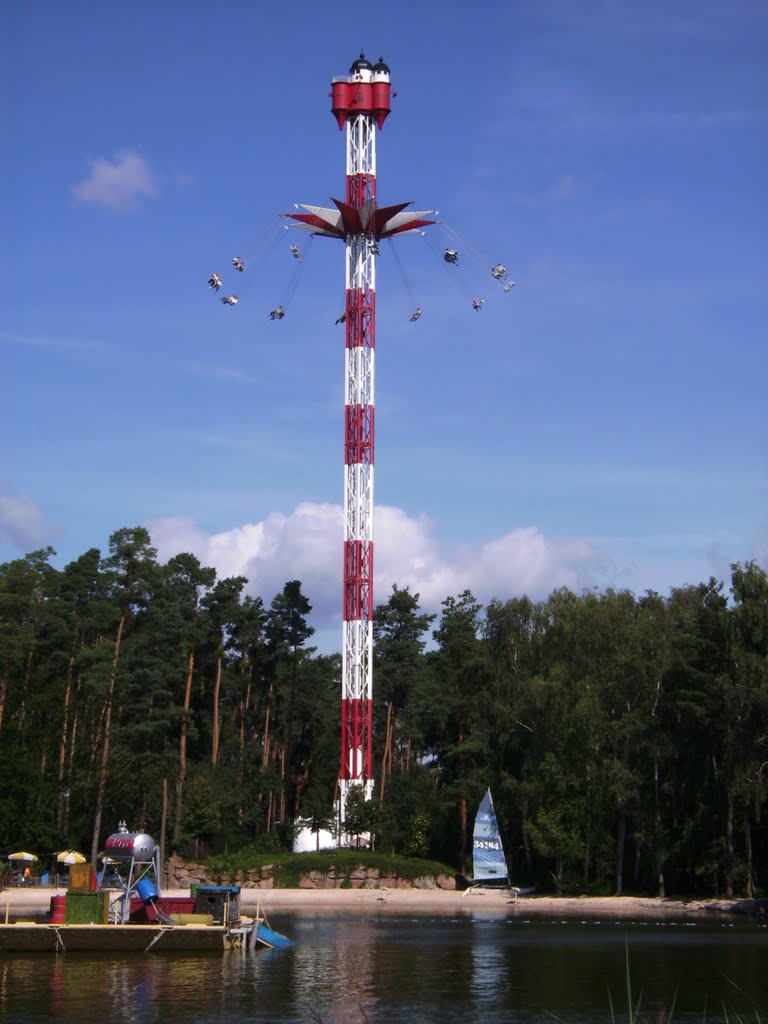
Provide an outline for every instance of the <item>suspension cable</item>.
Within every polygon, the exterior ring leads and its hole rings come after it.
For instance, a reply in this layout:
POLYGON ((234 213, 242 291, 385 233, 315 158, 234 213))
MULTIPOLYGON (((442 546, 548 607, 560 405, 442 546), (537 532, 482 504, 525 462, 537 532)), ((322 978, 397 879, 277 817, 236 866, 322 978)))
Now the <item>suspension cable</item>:
MULTIPOLYGON (((465 297, 471 301, 475 296, 462 264, 450 264, 444 259, 445 251, 445 245, 437 240, 434 233, 426 232, 422 235, 434 254, 438 256, 446 271, 453 286, 461 291, 465 297)), ((456 244, 450 235, 444 222, 440 220, 439 225, 446 233, 446 237, 452 245, 456 244)))
POLYGON ((285 299, 282 303, 283 308, 287 308, 291 302, 300 280, 303 273, 304 267, 312 248, 312 244, 315 238, 315 234, 310 234, 309 239, 301 254, 301 258, 296 261, 296 265, 293 272, 292 278, 289 284, 285 299))
POLYGON ((392 252, 403 282, 411 301, 412 307, 415 310, 418 306, 414 293, 407 276, 397 247, 392 238, 388 238, 387 240, 392 252))

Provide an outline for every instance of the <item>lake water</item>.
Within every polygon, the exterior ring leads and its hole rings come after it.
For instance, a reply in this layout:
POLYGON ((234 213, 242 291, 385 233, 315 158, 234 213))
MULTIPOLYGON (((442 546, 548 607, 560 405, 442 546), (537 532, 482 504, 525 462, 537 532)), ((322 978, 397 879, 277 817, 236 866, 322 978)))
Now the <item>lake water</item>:
POLYGON ((695 1024, 742 1020, 768 1024, 768 926, 754 921, 723 919, 664 922, 526 918, 517 911, 444 917, 425 915, 404 917, 383 907, 372 916, 287 913, 271 915, 270 925, 297 940, 291 950, 199 955, 0 955, 0 1021, 4 1024, 89 1024, 94 1021, 116 1024, 210 1024, 365 1024, 420 1024, 544 1024, 558 1018, 567 1024, 611 1023, 610 992, 617 1021, 626 1021, 626 959, 628 951, 634 997, 642 996, 639 1020, 655 1024, 678 990, 673 1024, 695 1024))

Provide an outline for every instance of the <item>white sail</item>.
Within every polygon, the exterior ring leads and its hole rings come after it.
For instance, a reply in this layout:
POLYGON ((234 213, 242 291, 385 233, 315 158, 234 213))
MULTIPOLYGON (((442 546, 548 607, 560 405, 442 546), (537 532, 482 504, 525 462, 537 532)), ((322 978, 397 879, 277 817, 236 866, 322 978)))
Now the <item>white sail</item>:
POLYGON ((476 816, 473 835, 473 880, 475 884, 489 881, 508 882, 508 873, 505 856, 499 834, 497 821, 490 791, 488 789, 481 803, 476 816))

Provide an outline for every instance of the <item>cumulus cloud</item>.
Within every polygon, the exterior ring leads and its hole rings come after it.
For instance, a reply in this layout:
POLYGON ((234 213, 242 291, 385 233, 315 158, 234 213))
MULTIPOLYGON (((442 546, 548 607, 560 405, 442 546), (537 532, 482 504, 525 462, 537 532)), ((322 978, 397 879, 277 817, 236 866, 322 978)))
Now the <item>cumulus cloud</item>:
POLYGON ((0 495, 0 542, 25 550, 40 546, 45 543, 50 532, 45 523, 41 512, 31 500, 7 495, 0 495))
POLYGON ((138 154, 130 151, 124 151, 115 155, 113 160, 98 158, 90 162, 90 173, 86 178, 73 186, 72 191, 75 197, 80 201, 102 206, 118 212, 126 212, 135 210, 143 199, 151 198, 157 195, 157 189, 153 174, 146 160, 138 154))
MULTIPOLYGON (((376 507, 375 565, 375 602, 385 601, 394 583, 420 594, 423 609, 437 611, 443 598, 470 589, 482 602, 523 593, 539 599, 561 585, 577 589, 592 583, 605 566, 605 557, 594 545, 582 540, 547 539, 536 527, 517 528, 487 543, 448 548, 435 538, 433 523, 425 516, 413 517, 396 507, 376 507)), ((249 579, 248 591, 269 601, 289 579, 298 578, 313 605, 316 625, 326 626, 340 619, 340 578, 342 554, 343 514, 339 505, 304 502, 289 515, 273 513, 261 521, 218 533, 206 533, 193 520, 179 517, 157 519, 147 524, 162 562, 182 551, 193 552, 203 564, 215 567, 220 576, 243 575, 249 579)))

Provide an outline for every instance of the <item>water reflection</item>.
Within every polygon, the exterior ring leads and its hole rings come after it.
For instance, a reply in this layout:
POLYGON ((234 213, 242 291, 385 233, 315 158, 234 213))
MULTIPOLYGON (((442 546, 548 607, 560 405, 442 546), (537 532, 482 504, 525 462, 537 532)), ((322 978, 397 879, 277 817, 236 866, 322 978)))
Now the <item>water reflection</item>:
POLYGON ((473 924, 471 940, 469 947, 471 972, 468 987, 468 997, 470 1001, 470 1015, 476 1020, 485 1019, 489 1008, 499 999, 509 995, 507 990, 515 977, 515 972, 510 970, 509 951, 499 939, 499 922, 478 921, 473 924))
POLYGON ((84 1024, 97 1018, 118 1024, 206 1024, 225 1020, 230 1024, 362 1024, 361 1006, 374 1024, 543 1024, 553 1014, 571 1024, 593 1024, 610 1019, 607 991, 611 990, 615 1006, 625 1007, 625 935, 636 989, 643 989, 643 1003, 651 1020, 679 988, 675 1021, 699 1024, 705 1012, 710 1024, 724 1020, 721 1006, 750 1019, 768 1014, 768 929, 755 925, 682 927, 659 923, 526 921, 515 916, 469 914, 454 918, 404 918, 384 913, 369 917, 303 915, 296 913, 277 917, 273 926, 297 939, 290 951, 243 954, 0 955, 0 1019, 11 1024, 84 1024))

